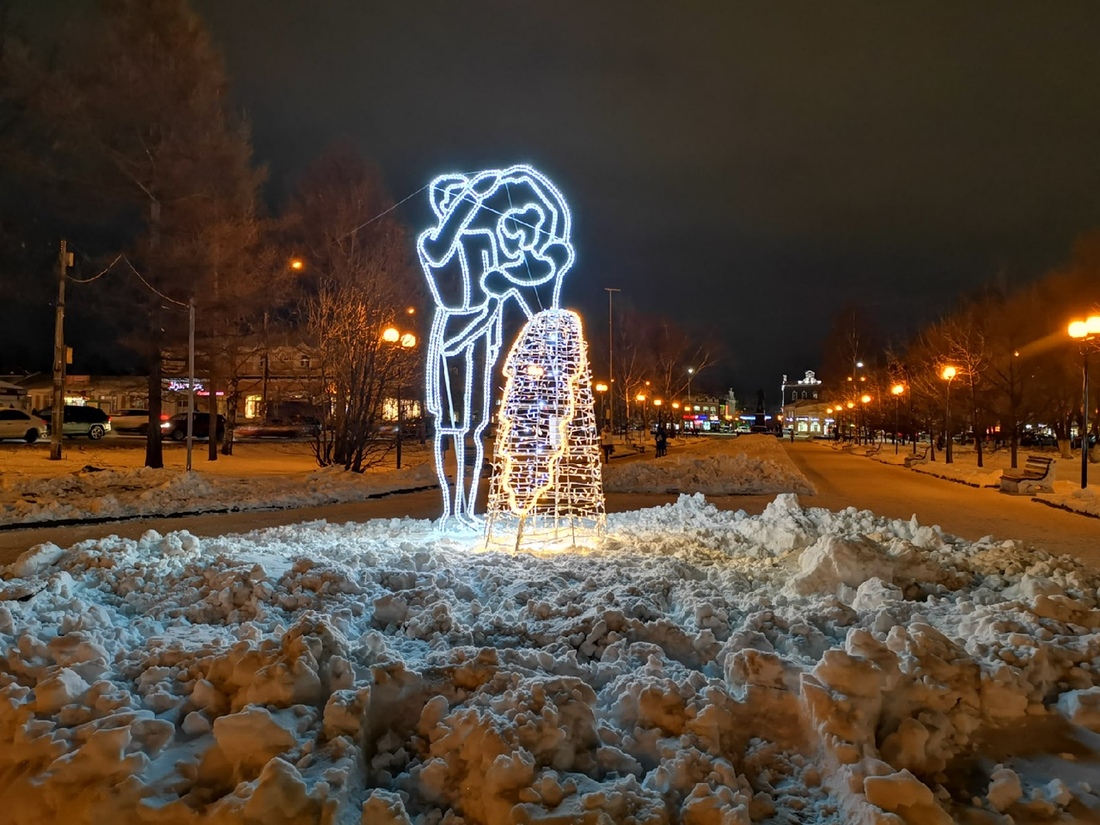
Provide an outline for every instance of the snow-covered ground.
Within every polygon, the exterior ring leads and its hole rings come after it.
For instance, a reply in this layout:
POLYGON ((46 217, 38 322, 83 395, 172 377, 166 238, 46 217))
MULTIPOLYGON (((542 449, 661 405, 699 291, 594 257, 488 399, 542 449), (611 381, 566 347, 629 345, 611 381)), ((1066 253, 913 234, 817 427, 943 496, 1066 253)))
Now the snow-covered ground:
MULTIPOLYGON (((166 515, 226 510, 237 511, 273 508, 292 508, 361 500, 371 495, 437 484, 427 449, 408 447, 402 471, 393 470, 390 463, 364 474, 346 473, 340 468, 316 469, 305 445, 264 445, 237 445, 237 455, 209 463, 196 453, 194 473, 183 471, 179 449, 168 455, 173 461, 163 470, 135 466, 145 455, 136 449, 73 449, 67 465, 53 466, 38 453, 9 449, 0 478, 0 525, 87 519, 166 515)), ((605 468, 605 488, 610 492, 701 492, 708 495, 794 492, 812 494, 813 487, 794 466, 775 437, 747 436, 736 439, 682 439, 673 443, 666 458, 655 459, 651 445, 647 453, 617 458, 605 468)))
POLYGON ((795 496, 783 494, 760 516, 717 510, 696 494, 671 505, 609 516, 607 536, 594 552, 538 555, 481 552, 479 535, 440 531, 432 522, 397 519, 339 526, 321 522, 202 540, 186 533, 88 541, 67 549, 41 544, 3 572, 0 598, 0 796, 5 822, 434 823, 899 823, 1095 821, 1100 811, 1100 575, 1067 557, 1051 557, 1010 541, 962 541, 915 522, 887 520, 866 512, 801 509, 795 496))
MULTIPOLYGON (((1050 450, 1030 451, 1021 447, 1018 453, 1018 464, 1022 467, 1031 451, 1057 461, 1053 493, 1045 492, 1037 493, 1033 497, 1048 504, 1083 514, 1100 517, 1100 465, 1089 465, 1090 484, 1085 489, 1080 486, 1080 453, 1067 459, 1050 450)), ((945 463, 943 451, 937 451, 937 460, 912 466, 911 471, 928 474, 978 487, 999 488, 1002 472, 1011 466, 1009 449, 1004 448, 991 452, 987 450, 983 456, 983 467, 977 467, 977 451, 970 445, 953 448, 953 464, 945 463)), ((871 459, 890 464, 903 464, 906 455, 911 452, 911 447, 903 447, 896 456, 892 445, 887 444, 881 450, 870 455, 871 459)), ((855 454, 868 453, 867 447, 847 447, 855 454)), ((845 449, 834 442, 820 442, 835 449, 845 449)))

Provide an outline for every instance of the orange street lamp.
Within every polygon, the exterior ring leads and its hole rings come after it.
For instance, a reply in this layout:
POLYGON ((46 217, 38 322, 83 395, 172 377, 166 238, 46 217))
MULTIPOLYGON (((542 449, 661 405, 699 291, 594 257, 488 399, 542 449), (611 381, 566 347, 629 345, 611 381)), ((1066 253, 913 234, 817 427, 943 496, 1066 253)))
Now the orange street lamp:
MULTIPOLYGON (((412 333, 399 331, 396 327, 391 326, 384 329, 382 333, 382 341, 391 344, 398 344, 403 350, 410 350, 416 347, 418 338, 412 333)), ((396 468, 401 470, 402 464, 403 413, 401 393, 401 379, 399 376, 396 391, 397 421, 396 444, 396 468)))
POLYGON ((295 257, 289 261, 288 268, 296 272, 301 272, 304 268, 304 262, 301 258, 295 257))
POLYGON ((647 398, 646 394, 640 392, 635 396, 635 401, 643 405, 642 426, 642 432, 647 433, 647 398))
POLYGON ((607 413, 604 394, 608 391, 609 387, 606 383, 599 382, 595 384, 595 391, 600 394, 601 419, 605 421, 607 420, 607 413))
POLYGON ((958 373, 957 368, 950 365, 942 367, 941 378, 947 382, 947 389, 945 405, 945 430, 946 442, 945 463, 949 464, 953 463, 952 445, 952 441, 950 429, 950 414, 949 410, 951 383, 958 373))
POLYGON ((860 443, 866 443, 867 440, 866 435, 864 410, 865 410, 867 404, 872 400, 870 395, 866 394, 863 394, 860 399, 861 403, 860 412, 860 443))
POLYGON ((895 454, 897 455, 899 451, 898 439, 899 433, 899 403, 900 397, 905 391, 905 386, 899 383, 891 386, 891 393, 895 399, 895 430, 894 434, 895 448, 895 454))
POLYGON ((1090 316, 1084 320, 1075 321, 1069 324, 1068 333, 1071 338, 1080 342, 1082 355, 1083 393, 1081 435, 1081 489, 1087 488, 1088 446, 1089 394, 1088 377, 1088 355, 1089 345, 1100 339, 1100 316, 1090 316))

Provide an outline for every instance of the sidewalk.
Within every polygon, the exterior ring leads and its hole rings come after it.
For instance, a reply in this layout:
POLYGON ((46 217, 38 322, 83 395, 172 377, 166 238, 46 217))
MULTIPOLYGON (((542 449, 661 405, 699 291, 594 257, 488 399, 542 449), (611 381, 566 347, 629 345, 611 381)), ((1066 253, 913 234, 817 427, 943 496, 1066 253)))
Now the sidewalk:
MULTIPOLYGON (((1069 459, 1062 458, 1056 450, 1020 448, 1018 452, 1018 464, 1022 466, 1030 453, 1056 458, 1054 492, 1033 494, 1031 500, 1082 515, 1100 518, 1100 464, 1089 464, 1089 485, 1085 490, 1080 487, 1080 452, 1069 459)), ((983 467, 977 467, 977 450, 971 445, 954 445, 952 452, 953 462, 947 465, 944 451, 937 448, 934 461, 913 465, 910 470, 974 487, 999 489, 1002 471, 1010 468, 1010 450, 1006 447, 983 454, 983 467)), ((836 446, 837 442, 818 442, 857 456, 864 456, 883 464, 903 466, 905 456, 912 453, 912 445, 899 445, 898 454, 894 453, 894 445, 886 443, 879 452, 867 456, 870 446, 836 446)), ((922 444, 917 448, 921 450, 928 445, 922 444)))

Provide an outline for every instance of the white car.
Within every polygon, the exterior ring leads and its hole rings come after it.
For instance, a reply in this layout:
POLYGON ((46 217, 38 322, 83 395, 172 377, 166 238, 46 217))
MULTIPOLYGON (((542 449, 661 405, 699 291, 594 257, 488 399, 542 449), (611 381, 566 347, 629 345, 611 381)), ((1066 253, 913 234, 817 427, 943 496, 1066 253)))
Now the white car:
POLYGON ((0 409, 0 439, 20 439, 32 444, 41 436, 47 435, 49 431, 49 426, 47 422, 39 417, 14 408, 0 409))
POLYGON ((111 413, 110 420, 112 430, 120 433, 129 432, 145 435, 148 431, 149 413, 148 409, 123 409, 111 413))

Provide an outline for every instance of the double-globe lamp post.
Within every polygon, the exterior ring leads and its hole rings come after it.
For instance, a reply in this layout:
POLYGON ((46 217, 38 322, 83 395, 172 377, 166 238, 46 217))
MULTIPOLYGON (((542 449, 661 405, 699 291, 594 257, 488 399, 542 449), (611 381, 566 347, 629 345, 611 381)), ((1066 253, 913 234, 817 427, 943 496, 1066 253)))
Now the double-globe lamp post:
POLYGON ((1081 488, 1086 489, 1088 484, 1089 392, 1088 357, 1089 348, 1100 338, 1100 316, 1090 316, 1083 320, 1075 321, 1069 324, 1068 333, 1071 338, 1080 342, 1082 357, 1082 404, 1081 441, 1081 488))
POLYGON ((942 368, 941 374, 941 378, 947 382, 947 388, 945 406, 945 463, 949 464, 953 463, 952 442, 952 437, 950 429, 950 401, 951 383, 957 374, 957 370, 955 366, 947 365, 942 368))
MULTIPOLYGON (((397 422, 396 441, 396 468, 401 470, 402 462, 403 415, 401 389, 403 374, 399 370, 396 392, 397 422)), ((406 351, 412 350, 417 345, 417 339, 415 335, 407 332, 402 333, 395 327, 387 327, 382 334, 382 340, 389 344, 398 344, 406 351)))
POLYGON ((905 391, 905 386, 899 383, 891 386, 891 393, 894 397, 895 401, 895 425, 894 432, 895 454, 897 455, 899 451, 899 405, 900 397, 905 391))

